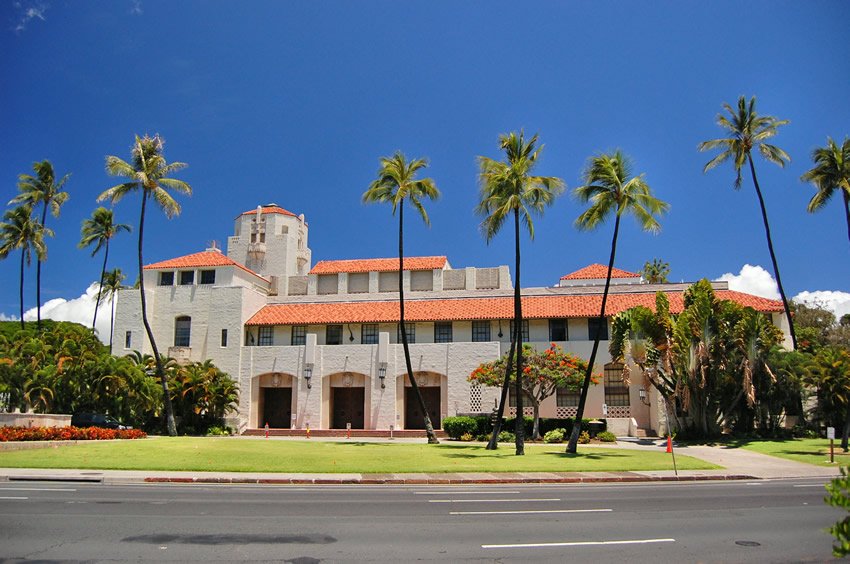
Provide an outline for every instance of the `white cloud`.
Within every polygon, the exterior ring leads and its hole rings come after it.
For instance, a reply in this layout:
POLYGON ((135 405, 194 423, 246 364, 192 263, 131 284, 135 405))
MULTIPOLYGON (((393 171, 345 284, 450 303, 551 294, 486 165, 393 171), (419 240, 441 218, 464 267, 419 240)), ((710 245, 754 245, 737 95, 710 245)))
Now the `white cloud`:
POLYGON ((821 306, 831 311, 835 314, 837 320, 846 314, 850 314, 850 293, 839 291, 819 290, 821 291, 805 291, 798 294, 793 298, 794 301, 808 304, 821 306))
MULTIPOLYGON (((69 321, 79 323, 90 328, 94 313, 97 293, 99 285, 94 281, 81 296, 69 300, 62 298, 53 299, 44 303, 41 308, 41 319, 52 319, 58 321, 69 321)), ((98 314, 96 330, 101 342, 108 343, 109 339, 110 313, 110 301, 102 300, 98 309, 98 314)), ((37 319, 36 307, 24 312, 24 321, 33 321, 37 319)))
POLYGON ((30 21, 34 19, 38 19, 42 21, 47 21, 44 14, 48 6, 43 3, 36 3, 28 2, 24 3, 16 2, 13 5, 19 15, 14 30, 17 34, 25 30, 30 21))
POLYGON ((7 315, 1 312, 0 313, 0 321, 19 321, 19 317, 18 317, 14 315, 7 315))
POLYGON ((143 12, 141 0, 132 0, 131 4, 131 8, 129 13, 132 15, 141 15, 143 12))
POLYGON ((729 285, 729 289, 747 293, 771 299, 779 299, 780 297, 777 284, 771 274, 760 266, 745 264, 737 275, 732 273, 725 273, 716 280, 723 281, 727 281, 729 285))

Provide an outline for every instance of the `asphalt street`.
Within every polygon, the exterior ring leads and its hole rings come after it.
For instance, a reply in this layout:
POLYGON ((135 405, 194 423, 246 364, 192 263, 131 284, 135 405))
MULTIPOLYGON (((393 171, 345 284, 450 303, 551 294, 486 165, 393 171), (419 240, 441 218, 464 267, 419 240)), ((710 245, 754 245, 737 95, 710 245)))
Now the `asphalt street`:
POLYGON ((227 562, 244 560, 298 562, 372 561, 391 562, 433 561, 508 562, 784 562, 830 560, 831 537, 823 530, 843 515, 823 503, 825 478, 809 479, 653 484, 449 486, 362 486, 115 485, 44 482, 0 482, 0 557, 5 561, 148 561, 227 562))

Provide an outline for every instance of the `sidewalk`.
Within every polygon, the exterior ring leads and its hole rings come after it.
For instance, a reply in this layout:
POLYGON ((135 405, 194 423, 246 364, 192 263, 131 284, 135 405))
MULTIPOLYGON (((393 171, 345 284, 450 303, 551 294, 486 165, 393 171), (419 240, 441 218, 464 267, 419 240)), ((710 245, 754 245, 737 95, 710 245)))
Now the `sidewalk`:
MULTIPOLYGON (((476 484, 551 484, 651 482, 772 479, 783 478, 830 478, 839 474, 838 467, 821 467, 756 453, 742 448, 728 448, 721 446, 684 446, 674 448, 674 453, 704 460, 725 467, 717 470, 683 470, 676 474, 673 470, 629 472, 570 472, 476 473, 337 474, 263 473, 214 472, 85 470, 0 468, 0 481, 54 481, 114 484, 162 483, 205 484, 341 485, 348 484, 373 485, 476 484)), ((647 439, 636 443, 624 441, 604 448, 645 449, 657 451, 667 445, 663 439, 647 439)))

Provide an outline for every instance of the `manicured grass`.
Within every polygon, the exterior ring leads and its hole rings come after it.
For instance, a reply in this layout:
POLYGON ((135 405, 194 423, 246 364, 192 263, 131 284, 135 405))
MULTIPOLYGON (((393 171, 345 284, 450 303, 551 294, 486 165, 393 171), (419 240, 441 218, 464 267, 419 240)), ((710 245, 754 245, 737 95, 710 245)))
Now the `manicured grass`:
POLYGON ((829 439, 788 439, 737 441, 729 446, 736 446, 757 452, 796 461, 822 466, 850 465, 850 453, 844 453, 840 448, 840 440, 835 441, 834 457, 836 464, 829 464, 829 439))
MULTIPOLYGON (((301 473, 520 472, 538 471, 559 472, 672 470, 672 458, 664 453, 606 448, 580 448, 578 455, 564 454, 565 445, 526 445, 526 457, 513 456, 513 445, 502 445, 498 451, 487 451, 481 445, 386 443, 299 441, 226 438, 167 438, 157 437, 142 440, 97 442, 52 448, 0 452, 0 467, 197 471, 301 473)), ((710 469, 719 467, 690 457, 676 456, 678 469, 710 469)))

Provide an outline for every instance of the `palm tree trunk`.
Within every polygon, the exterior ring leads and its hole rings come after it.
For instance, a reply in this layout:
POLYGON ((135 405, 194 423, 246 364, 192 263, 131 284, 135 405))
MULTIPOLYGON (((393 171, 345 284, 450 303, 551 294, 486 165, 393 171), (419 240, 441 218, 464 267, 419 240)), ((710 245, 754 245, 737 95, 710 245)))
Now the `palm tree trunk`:
POLYGON ((792 342, 793 349, 796 350, 797 346, 796 336, 793 321, 788 303, 783 287, 773 246, 765 204, 763 198, 757 178, 752 158, 748 152, 748 160, 752 177, 759 202, 766 235, 769 252, 771 259, 777 284, 781 297, 789 326, 789 330, 792 342))
POLYGON ((21 251, 21 258, 20 281, 20 316, 21 330, 25 330, 24 313, 24 280, 25 264, 26 250, 22 248, 21 251))
POLYGON ((850 240, 850 188, 842 190, 843 195, 845 216, 848 229, 848 240, 850 240))
POLYGON ((424 416, 424 423, 428 441, 428 444, 439 444, 425 403, 413 373, 406 330, 404 311, 403 268, 403 260, 404 256, 403 247, 403 217, 404 201, 402 200, 399 209, 399 280, 400 328, 407 372, 411 387, 417 401, 424 416))
POLYGON ((514 208, 515 224, 515 273, 516 277, 514 295, 514 317, 516 348, 516 381, 515 385, 516 403, 515 433, 516 437, 516 455, 524 455, 524 415, 522 405, 522 388, 521 384, 522 372, 522 352, 523 348, 522 333, 522 318, 520 272, 520 231, 519 208, 514 208))
POLYGON ((101 296, 103 288, 103 284, 107 263, 109 248, 108 238, 107 240, 105 250, 105 254, 102 266, 99 288, 98 293, 96 299, 96 305, 93 317, 92 330, 94 333, 95 328, 98 310, 101 296))
POLYGON ((505 376, 501 390, 500 401, 498 407, 496 420, 493 424, 493 429, 490 440, 485 450, 496 450, 498 447, 498 436, 501 431, 502 420, 504 416, 504 410, 509 391, 510 383, 510 374, 512 373, 515 350, 516 340, 515 334, 511 336, 511 344, 507 361, 505 376))
POLYGON ((848 405, 846 409, 846 415, 843 430, 841 443, 841 447, 844 452, 848 452, 848 436, 850 436, 850 405, 848 405))
POLYGON ((574 454, 577 452, 577 445, 581 430, 581 424, 584 414, 585 406, 593 369, 601 338, 601 332, 602 324, 606 323, 605 316, 605 310, 616 252, 617 241, 620 222, 619 209, 615 221, 615 227, 612 241, 606 281, 603 294, 599 320, 600 325, 597 329, 580 396, 579 404, 570 438, 566 452, 574 454))
POLYGON ((111 299, 111 308, 110 325, 109 348, 109 352, 111 356, 113 348, 114 326, 114 302, 117 294, 112 294, 111 299))
MULTIPOLYGON (((37 254, 36 256, 37 260, 36 280, 37 286, 37 302, 36 306, 37 314, 37 329, 39 333, 41 330, 41 300, 40 296, 41 282, 41 272, 42 258, 37 254)), ((46 221, 48 202, 45 200, 41 220, 41 229, 44 230, 46 221)))
POLYGON ((156 369, 156 375, 160 380, 163 391, 163 398, 166 421, 166 429, 169 436, 177 436, 172 404, 169 392, 167 379, 153 333, 147 318, 145 289, 143 271, 143 238, 145 211, 148 194, 143 187, 141 211, 139 224, 138 257, 141 309, 143 324, 152 348, 156 369))

